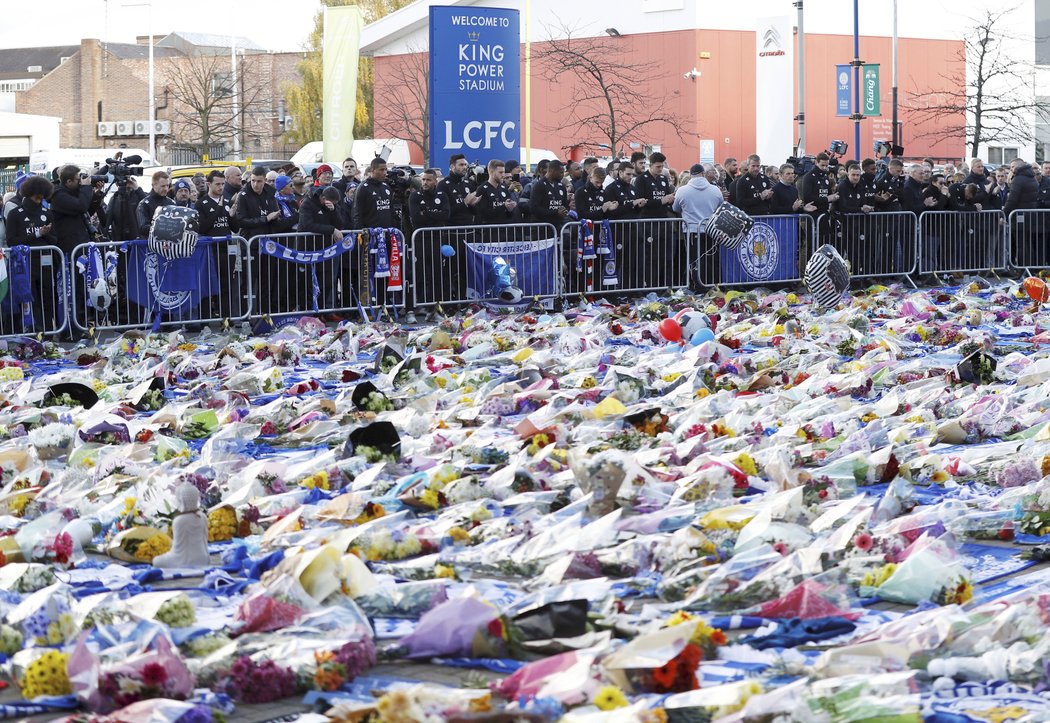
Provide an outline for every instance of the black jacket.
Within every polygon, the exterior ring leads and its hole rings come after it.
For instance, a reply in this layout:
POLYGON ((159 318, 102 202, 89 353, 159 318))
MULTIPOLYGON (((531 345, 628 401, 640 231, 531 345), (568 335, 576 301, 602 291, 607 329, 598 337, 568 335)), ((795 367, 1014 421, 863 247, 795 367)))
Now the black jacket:
POLYGON ((773 187, 774 192, 769 204, 769 212, 776 215, 786 215, 799 213, 801 209, 797 210, 794 207, 794 203, 799 197, 798 189, 792 184, 788 184, 781 182, 777 182, 773 187))
POLYGON ((368 228, 390 228, 398 225, 397 218, 392 209, 392 193, 390 187, 384 182, 369 178, 358 186, 354 197, 352 213, 352 227, 356 230, 368 228))
POLYGON ((831 171, 822 171, 816 166, 803 176, 801 197, 806 204, 813 203, 816 207, 815 216, 828 212, 829 206, 828 196, 832 194, 834 186, 833 177, 831 171))
POLYGON ((851 184, 848 178, 842 180, 838 185, 834 191, 840 196, 834 203, 834 210, 840 213, 850 214, 863 213, 862 206, 866 204, 866 188, 862 178, 856 185, 851 184))
POLYGON ((560 229, 566 221, 567 217, 559 213, 559 209, 568 210, 568 202, 566 190, 564 184, 560 182, 553 182, 543 178, 533 183, 530 201, 531 216, 534 221, 540 223, 549 223, 560 229))
POLYGON ((276 223, 266 219, 268 215, 279 210, 275 197, 275 190, 270 186, 264 185, 262 193, 257 193, 252 189, 250 184, 246 184, 243 190, 237 195, 235 217, 236 224, 242 235, 246 238, 264 234, 275 233, 276 223))
POLYGON ((474 208, 475 220, 478 225, 485 225, 506 224, 511 222, 512 212, 506 208, 505 203, 511 199, 510 193, 505 186, 501 185, 494 187, 489 181, 477 186, 475 193, 480 197, 474 208))
POLYGON ((965 197, 965 189, 968 184, 963 182, 952 184, 949 188, 949 209, 964 212, 974 212, 978 210, 975 204, 983 203, 976 198, 968 201, 965 197))
POLYGON ((634 186, 640 198, 644 198, 648 201, 641 211, 641 217, 646 218, 667 218, 672 216, 671 205, 662 203, 662 197, 674 193, 669 178, 663 174, 654 177, 651 172, 647 171, 635 177, 634 186))
POLYGON ((444 193, 435 188, 434 190, 416 190, 410 195, 408 203, 411 224, 414 229, 440 227, 447 225, 450 217, 451 205, 444 193))
POLYGON ((50 209, 54 218, 53 234, 58 240, 58 246, 68 253, 77 245, 88 242, 92 239, 87 226, 87 217, 100 208, 103 194, 94 192, 90 185, 81 185, 75 193, 59 183, 50 201, 50 209))
POLYGON ((992 189, 986 191, 986 195, 988 203, 987 208, 998 210, 1003 209, 1010 193, 1011 186, 1008 182, 1005 187, 1001 188, 993 183, 992 189))
POLYGON ((199 232, 201 237, 220 237, 230 235, 232 231, 230 226, 229 203, 221 196, 217 201, 208 196, 198 199, 195 207, 198 212, 200 228, 199 232))
POLYGON ((299 213, 298 232, 313 233, 327 237, 331 237, 335 230, 339 229, 343 222, 337 208, 330 209, 322 202, 321 195, 323 188, 317 187, 314 192, 302 203, 299 213))
POLYGON ((917 215, 921 214, 926 208, 923 199, 924 184, 909 177, 903 184, 900 200, 902 206, 904 210, 913 212, 917 215))
POLYGON ((748 174, 742 175, 735 184, 735 191, 736 205, 750 216, 767 215, 771 212, 771 200, 761 199, 761 194, 767 190, 773 189, 775 183, 767 176, 761 173, 756 176, 748 174))
POLYGON ((11 210, 7 218, 7 245, 11 247, 19 245, 38 246, 55 245, 57 241, 54 235, 53 217, 51 211, 27 198, 22 200, 21 205, 11 210), (52 225, 51 233, 44 235, 40 235, 40 230, 47 225, 52 225))
POLYGON ((145 239, 149 237, 150 228, 157 208, 165 206, 174 205, 174 201, 166 196, 157 195, 154 191, 150 191, 148 195, 138 204, 136 212, 139 231, 139 238, 145 239))
POLYGON ((575 191, 575 208, 577 215, 580 219, 589 219, 593 221, 601 221, 608 217, 602 207, 607 201, 604 193, 604 189, 595 187, 592 183, 588 183, 575 191))
POLYGON ((924 211, 943 211, 948 209, 950 205, 950 194, 945 194, 936 186, 931 183, 923 189, 923 199, 931 198, 935 200, 936 204, 932 206, 926 206, 924 202, 924 211))
POLYGON ((632 219, 638 217, 639 211, 630 203, 638 198, 637 191, 631 184, 617 179, 604 189, 604 201, 617 201, 618 205, 616 210, 608 212, 607 217, 612 220, 632 219))
POLYGON ((223 196, 228 204, 232 202, 232 198, 249 186, 242 181, 242 185, 236 187, 227 182, 224 184, 223 191, 223 196))
POLYGON ((876 185, 876 190, 878 194, 887 193, 891 194, 889 200, 883 200, 875 199, 876 210, 885 212, 902 210, 900 198, 903 190, 905 176, 902 174, 895 176, 886 173, 877 178, 876 185))
POLYGON ((467 226, 474 224, 474 210, 465 204, 465 197, 474 189, 465 177, 450 173, 439 182, 438 191, 444 193, 451 203, 451 207, 449 225, 456 226, 467 226))
POLYGON ((1039 190, 1038 183, 1032 165, 1025 163, 1020 163, 1015 170, 1010 185, 1010 191, 1003 208, 1004 212, 1008 214, 1012 211, 1018 209, 1033 209, 1037 207, 1039 190))

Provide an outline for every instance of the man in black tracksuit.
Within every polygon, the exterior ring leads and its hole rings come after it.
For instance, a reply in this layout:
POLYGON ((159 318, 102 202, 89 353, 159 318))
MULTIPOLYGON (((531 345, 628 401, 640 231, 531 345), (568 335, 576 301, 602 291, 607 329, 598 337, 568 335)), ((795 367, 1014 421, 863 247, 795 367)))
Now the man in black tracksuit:
POLYGON ((539 223, 548 223, 552 225, 560 232, 561 227, 565 224, 568 214, 568 201, 566 189, 562 181, 564 174, 564 165, 558 160, 553 160, 548 164, 546 176, 534 182, 530 202, 533 221, 539 223))
POLYGON ((773 196, 774 184, 770 178, 762 173, 760 156, 752 155, 747 158, 746 173, 738 178, 735 185, 735 205, 751 216, 769 215, 771 211, 771 200, 773 196))
POLYGON ((446 195, 438 189, 437 169, 428 169, 421 174, 422 189, 413 191, 408 200, 409 213, 413 229, 414 264, 411 282, 414 286, 414 293, 410 296, 416 304, 442 304, 453 300, 458 284, 460 259, 455 256, 447 258, 441 254, 441 246, 446 243, 448 234, 433 230, 448 225, 451 211, 451 205, 446 195))
MULTIPOLYGON (((21 204, 9 212, 7 220, 8 269, 11 269, 10 260, 11 248, 23 245, 33 247, 54 245, 58 242, 54 235, 54 220, 51 211, 43 207, 43 202, 53 194, 54 187, 44 176, 31 176, 23 182, 20 188, 21 204)), ((24 323, 23 309, 14 304, 9 318, 5 312, 0 328, 5 333, 56 330, 59 325, 56 303, 55 272, 45 274, 41 256, 30 254, 29 261, 32 301, 22 302, 32 306, 33 323, 31 327, 24 323)), ((10 277, 9 282, 14 284, 16 280, 10 277)), ((58 265, 53 263, 52 270, 58 265)))
POLYGON ((597 223, 608 218, 612 218, 611 214, 618 209, 618 201, 607 200, 603 186, 607 172, 596 164, 591 170, 587 183, 575 192, 575 209, 580 220, 588 219, 597 223))
POLYGON ((866 215, 875 209, 866 200, 867 188, 863 181, 861 166, 854 161, 847 166, 847 177, 840 182, 836 189, 833 210, 841 224, 842 232, 842 245, 839 252, 853 263, 853 275, 876 273, 875 264, 876 248, 867 234, 868 222, 866 215))
POLYGON ((816 154, 815 165, 802 179, 801 197, 805 205, 812 204, 815 208, 811 215, 815 223, 823 217, 818 233, 819 238, 829 238, 831 229, 829 209, 831 204, 837 199, 837 195, 833 192, 836 184, 834 171, 829 171, 830 156, 824 152, 816 154))
MULTIPOLYGON (((232 223, 246 239, 276 233, 275 223, 281 215, 273 187, 266 184, 266 168, 256 167, 252 172, 248 183, 243 185, 234 198, 236 206, 232 223)), ((260 264, 253 281, 260 314, 284 313, 292 309, 294 271, 293 264, 260 252, 260 264), (268 282, 269 288, 264 288, 268 282)), ((281 244, 297 247, 297 242, 282 238, 281 244)), ((231 177, 227 174, 227 186, 231 177)), ((265 243, 261 238, 257 243, 265 243)))
MULTIPOLYGON (((363 230, 378 228, 386 229, 398 227, 397 217, 392 206, 393 194, 390 186, 386 183, 387 165, 383 158, 376 157, 370 163, 367 177, 358 187, 355 193, 352 212, 352 228, 363 230)), ((375 279, 373 265, 376 255, 370 253, 368 246, 370 239, 366 234, 353 254, 351 271, 357 279, 356 287, 363 301, 366 294, 377 303, 388 302, 392 300, 387 294, 382 279, 375 279)), ((404 298, 409 302, 412 295, 406 294, 404 298)), ((414 322, 413 315, 409 322, 414 322)), ((402 248, 402 256, 406 252, 402 248)), ((407 307, 410 315, 411 307, 407 307)))
MULTIPOLYGON (((642 248, 638 240, 641 236, 636 224, 631 223, 613 224, 613 233, 618 252, 617 264, 620 282, 619 287, 625 290, 632 290, 642 288, 643 269, 645 262, 641 255, 642 248)), ((620 162, 613 171, 615 178, 605 189, 604 199, 608 202, 616 202, 616 207, 607 212, 611 221, 632 221, 638 218, 647 200, 639 197, 633 182, 635 171, 634 166, 626 162, 620 162)))
MULTIPOLYGON (((239 242, 232 241, 228 243, 216 242, 214 247, 217 275, 220 287, 217 294, 210 299, 211 308, 207 316, 225 319, 241 315, 244 307, 243 300, 242 248, 239 242)), ((199 232, 201 237, 223 237, 232 235, 229 204, 223 195, 225 177, 221 171, 212 170, 206 179, 206 194, 199 198, 195 206, 198 213, 200 226, 199 232)))
MULTIPOLYGON (((474 204, 475 221, 479 225, 501 225, 511 223, 513 211, 517 204, 513 201, 507 188, 503 183, 505 166, 503 160, 493 159, 487 165, 488 179, 485 183, 479 185, 473 195, 478 199, 474 204)), ((485 237, 490 241, 516 240, 505 236, 489 235, 485 237)))
POLYGON ((674 198, 674 189, 664 171, 666 159, 662 153, 654 152, 649 157, 649 169, 634 178, 634 185, 639 197, 647 201, 641 211, 640 238, 645 240, 645 246, 637 246, 635 254, 638 271, 642 274, 642 280, 645 288, 662 289, 684 285, 687 280, 684 275, 686 267, 684 248, 680 232, 680 224, 665 221, 674 217, 671 208, 674 198))
POLYGON ((474 224, 474 214, 472 206, 476 201, 472 193, 474 189, 466 177, 468 166, 467 162, 462 154, 454 154, 450 158, 449 174, 438 183, 438 190, 445 194, 451 203, 449 226, 469 226, 474 224))

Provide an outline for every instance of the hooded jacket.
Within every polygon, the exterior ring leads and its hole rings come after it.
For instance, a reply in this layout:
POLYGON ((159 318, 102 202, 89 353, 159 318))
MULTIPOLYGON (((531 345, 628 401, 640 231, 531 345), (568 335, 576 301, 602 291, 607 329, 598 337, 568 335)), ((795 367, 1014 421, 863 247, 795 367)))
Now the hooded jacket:
POLYGON ((1033 167, 1027 163, 1019 163, 1013 174, 1008 197, 1003 207, 1003 211, 1008 214, 1012 211, 1018 209, 1033 209, 1037 207, 1039 191, 1039 185, 1033 167))
POLYGON ((723 201, 723 196, 721 191, 709 183, 705 177, 699 176, 690 179, 686 185, 677 189, 672 206, 673 211, 681 214, 688 232, 703 230, 708 218, 723 201))

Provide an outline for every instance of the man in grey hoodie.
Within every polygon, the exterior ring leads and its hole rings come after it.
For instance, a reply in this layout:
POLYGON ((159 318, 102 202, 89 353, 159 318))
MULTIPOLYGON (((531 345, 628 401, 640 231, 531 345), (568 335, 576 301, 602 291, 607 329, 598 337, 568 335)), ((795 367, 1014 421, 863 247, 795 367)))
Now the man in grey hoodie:
POLYGON ((698 260, 699 279, 702 286, 718 283, 718 257, 714 250, 709 250, 704 230, 708 219, 719 205, 723 202, 723 194, 718 188, 710 184, 705 177, 704 167, 700 164, 694 164, 690 169, 690 179, 687 184, 677 188, 671 210, 681 214, 688 243, 692 243, 698 260))

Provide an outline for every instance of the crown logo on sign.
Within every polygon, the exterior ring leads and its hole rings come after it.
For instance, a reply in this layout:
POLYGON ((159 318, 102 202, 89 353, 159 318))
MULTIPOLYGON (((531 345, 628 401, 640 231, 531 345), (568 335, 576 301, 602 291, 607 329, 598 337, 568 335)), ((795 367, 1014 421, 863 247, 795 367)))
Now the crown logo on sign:
POLYGON ((477 42, 480 38, 480 32, 475 31, 471 31, 467 33, 468 39, 472 42, 477 42))

